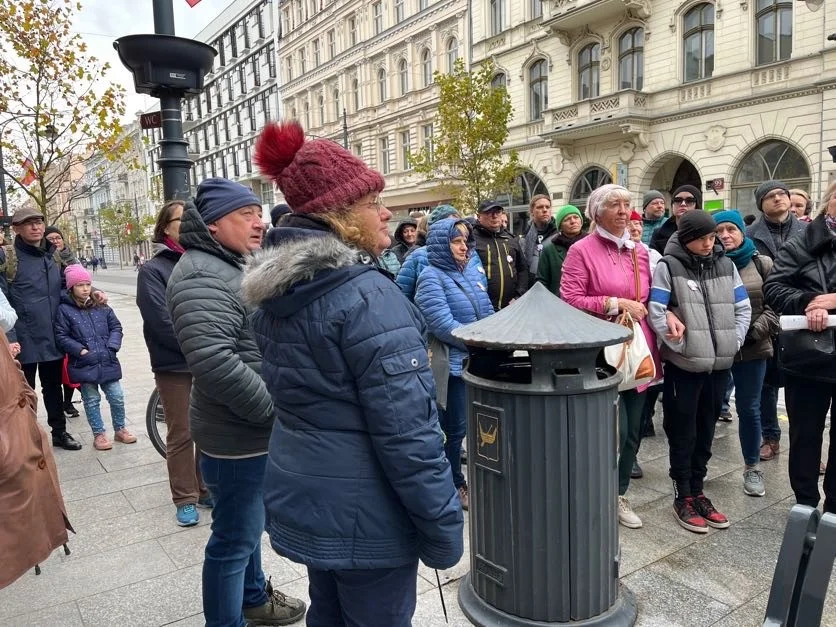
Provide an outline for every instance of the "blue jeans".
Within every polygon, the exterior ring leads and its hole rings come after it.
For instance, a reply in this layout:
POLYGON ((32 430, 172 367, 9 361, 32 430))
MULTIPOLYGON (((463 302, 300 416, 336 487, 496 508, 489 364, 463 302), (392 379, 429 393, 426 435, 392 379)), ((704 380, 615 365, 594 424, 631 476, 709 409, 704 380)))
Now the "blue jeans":
POLYGON ((445 455, 450 463, 455 489, 467 484, 461 469, 461 456, 462 442, 466 434, 466 421, 467 417, 465 384, 460 376, 449 375, 448 381, 447 410, 438 409, 440 426, 445 435, 445 455))
POLYGON ((732 393, 734 392, 736 383, 733 376, 730 375, 728 384, 726 388, 721 409, 721 412, 730 412, 730 404, 732 393))
POLYGON ((778 419, 777 410, 778 396, 779 388, 768 384, 764 382, 761 393, 761 422, 762 436, 763 440, 779 441, 781 437, 781 431, 778 419))
POLYGON ((758 463, 761 440, 761 395, 766 368, 766 360, 761 359, 734 363, 731 370, 733 383, 736 389, 736 406, 739 423, 739 435, 742 453, 746 465, 754 465, 758 463))
POLYGON ((106 430, 102 418, 100 408, 101 401, 100 386, 104 393, 110 406, 112 425, 115 432, 124 428, 126 420, 124 394, 119 380, 99 384, 87 383, 81 384, 80 391, 87 419, 94 435, 103 434, 106 430))
POLYGON ((263 484, 267 455, 238 459, 222 459, 200 454, 200 468, 203 480, 216 502, 212 512, 212 533, 207 543, 202 574, 204 615, 207 627, 242 627, 246 625, 242 609, 260 606, 268 601, 261 561, 261 539, 265 526, 265 511, 263 501, 263 484))
POLYGON ((411 620, 416 608, 416 587, 418 561, 405 566, 388 569, 350 570, 321 570, 308 567, 309 589, 311 604, 306 617, 306 627, 411 627, 411 620))

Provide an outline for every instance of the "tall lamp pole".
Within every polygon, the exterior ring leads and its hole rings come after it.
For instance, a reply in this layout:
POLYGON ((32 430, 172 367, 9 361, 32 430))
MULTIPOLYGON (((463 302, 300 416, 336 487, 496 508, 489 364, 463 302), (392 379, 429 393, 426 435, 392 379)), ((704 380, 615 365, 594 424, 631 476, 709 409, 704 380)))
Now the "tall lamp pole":
POLYGON ((8 240, 10 236, 9 226, 10 222, 10 219, 8 207, 6 183, 6 172, 3 163, 2 136, 0 136, 0 209, 2 209, 2 227, 4 236, 8 240))
POLYGON ((342 115, 343 121, 343 128, 342 126, 343 134, 343 146, 347 151, 348 147, 348 135, 347 114, 344 106, 342 115))

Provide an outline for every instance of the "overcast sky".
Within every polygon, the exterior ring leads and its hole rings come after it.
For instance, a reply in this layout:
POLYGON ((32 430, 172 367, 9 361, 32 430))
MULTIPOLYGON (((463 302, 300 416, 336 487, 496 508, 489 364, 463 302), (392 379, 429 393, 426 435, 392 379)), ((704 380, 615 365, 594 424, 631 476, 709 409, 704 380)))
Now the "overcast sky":
MULTIPOLYGON (((153 33, 153 23, 152 0, 82 0, 82 10, 76 19, 75 28, 88 45, 90 53, 98 58, 111 64, 109 79, 124 86, 127 93, 127 112, 129 120, 133 120, 137 111, 150 108, 157 99, 135 93, 131 73, 121 64, 112 42, 119 37, 130 34, 153 33)), ((173 0, 176 35, 191 38, 207 25, 229 4, 231 0, 203 0, 193 8, 189 7, 185 0, 173 0)))

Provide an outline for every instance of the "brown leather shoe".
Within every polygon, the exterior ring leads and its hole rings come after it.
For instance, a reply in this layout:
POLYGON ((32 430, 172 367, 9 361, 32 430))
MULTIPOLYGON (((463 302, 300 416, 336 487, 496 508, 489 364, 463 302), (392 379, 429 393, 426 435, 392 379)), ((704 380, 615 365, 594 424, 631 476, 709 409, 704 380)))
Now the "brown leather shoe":
POLYGON ((768 461, 774 458, 780 451, 780 444, 778 441, 770 440, 766 440, 761 444, 760 455, 760 459, 763 461, 768 461))

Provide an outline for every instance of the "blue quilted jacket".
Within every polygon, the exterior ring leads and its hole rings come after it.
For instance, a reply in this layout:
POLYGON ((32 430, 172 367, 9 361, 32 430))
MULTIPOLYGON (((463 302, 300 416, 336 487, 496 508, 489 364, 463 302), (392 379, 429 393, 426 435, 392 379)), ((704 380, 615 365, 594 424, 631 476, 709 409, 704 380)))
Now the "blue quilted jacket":
POLYGON ((376 569, 402 566, 420 559, 431 568, 447 568, 457 563, 463 552, 463 515, 444 452, 421 316, 388 276, 331 234, 315 230, 282 226, 276 230, 288 235, 273 248, 256 255, 247 268, 243 285, 244 299, 255 308, 251 324, 263 356, 261 372, 274 403, 274 423, 264 484, 267 530, 274 550, 292 560, 319 569, 376 569))
POLYGON ((452 331, 456 328, 486 317, 494 313, 487 289, 485 274, 478 256, 471 249, 468 263, 464 270, 460 269, 453 258, 449 243, 457 225, 466 222, 455 218, 447 218, 432 225, 428 233, 426 250, 429 266, 419 275, 415 297, 415 302, 425 319, 430 333, 450 347, 450 375, 461 376, 463 359, 467 356, 466 346, 452 336, 452 331))
POLYGON ((397 284, 410 301, 414 301, 415 294, 418 278, 428 264, 427 252, 426 245, 416 249, 405 258, 397 275, 396 282, 397 284))
POLYGON ((76 383, 93 383, 100 384, 120 380, 122 376, 121 366, 117 358, 117 352, 121 347, 123 337, 122 326, 110 306, 100 305, 90 308, 80 308, 66 292, 57 311, 54 328, 56 343, 59 349, 68 355, 68 372, 70 380, 76 383), (85 347, 89 351, 83 356, 79 355, 85 347))

